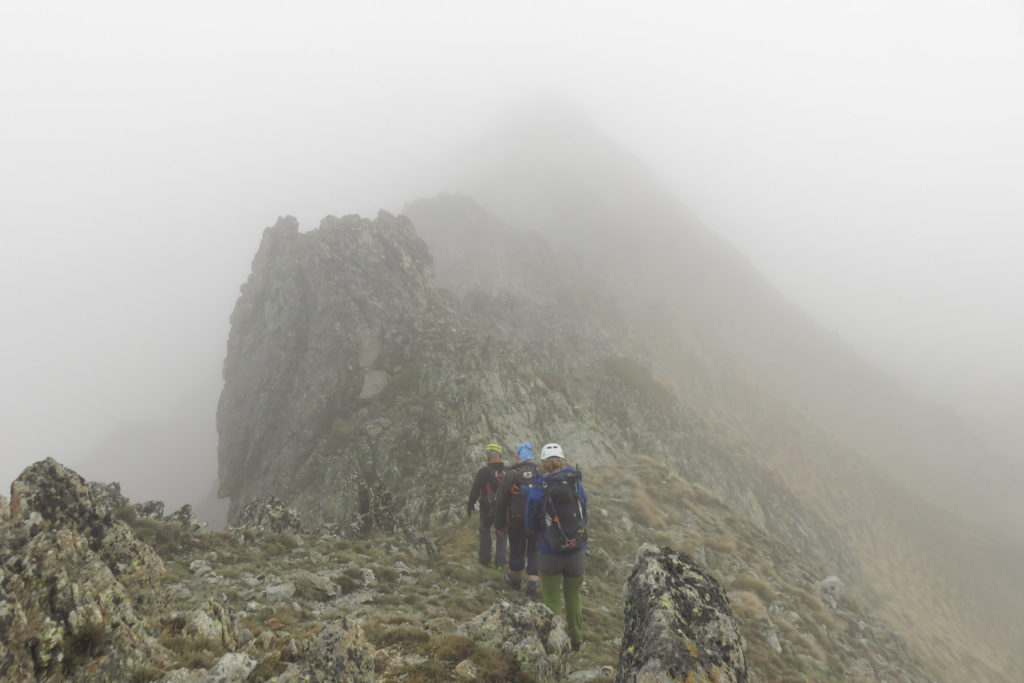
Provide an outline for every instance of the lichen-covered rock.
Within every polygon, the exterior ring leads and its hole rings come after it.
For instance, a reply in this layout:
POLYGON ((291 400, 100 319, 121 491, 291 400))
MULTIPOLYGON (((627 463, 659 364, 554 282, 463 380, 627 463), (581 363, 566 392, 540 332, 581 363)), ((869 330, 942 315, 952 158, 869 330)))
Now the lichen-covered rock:
POLYGON ((86 537, 92 546, 115 575, 129 574, 137 578, 150 578, 164 573, 163 563, 150 546, 140 541, 125 523, 113 517, 113 510, 109 506, 111 500, 110 491, 102 488, 101 501, 97 503, 93 497, 93 491, 81 476, 49 457, 30 466, 11 484, 11 520, 12 524, 21 524, 31 537, 45 529, 59 528, 71 530, 86 537))
POLYGON ((231 523, 231 528, 247 528, 261 530, 267 530, 282 533, 299 533, 302 529, 302 517, 295 509, 286 505, 279 499, 273 496, 262 496, 251 499, 231 523))
POLYGON ((557 681, 565 676, 571 644, 560 617, 556 617, 548 608, 541 604, 527 601, 515 602, 499 599, 489 609, 458 628, 458 633, 479 643, 506 651, 514 657, 524 672, 540 681, 557 681))
POLYGON ((95 482, 88 482, 87 484, 95 504, 108 510, 114 512, 129 503, 128 498, 123 495, 118 482, 105 483, 95 482))
POLYGON ((0 527, 0 642, 0 679, 13 680, 38 676, 73 675, 82 661, 90 660, 95 670, 110 680, 129 675, 125 671, 140 658, 159 659, 164 653, 139 631, 132 598, 122 582, 130 579, 136 587, 151 584, 164 573, 163 563, 151 548, 137 538, 127 524, 113 517, 113 512, 126 503, 116 486, 88 485, 80 476, 49 458, 28 467, 13 483, 9 518, 0 527))
POLYGON ((203 679, 204 683, 242 683, 247 680, 248 676, 256 667, 257 661, 245 654, 237 652, 231 652, 222 656, 215 665, 211 668, 203 679))
POLYGON ((689 556, 671 549, 645 544, 638 551, 633 569, 624 589, 625 621, 616 682, 621 683, 685 680, 737 683, 749 680, 740 638, 724 592, 717 582, 700 568, 689 556))
POLYGON ((374 678, 374 650, 365 639, 358 623, 346 617, 342 617, 326 624, 317 637, 307 658, 307 673, 312 681, 323 682, 334 681, 346 683, 357 683, 372 682, 374 678))
POLYGON ((334 598, 337 593, 337 586, 332 580, 324 576, 303 570, 293 573, 290 577, 295 587, 295 594, 301 598, 321 602, 325 602, 334 598))
POLYGON ((30 671, 59 671, 64 663, 66 643, 77 643, 89 657, 102 656, 109 651, 115 634, 122 645, 133 640, 131 629, 137 623, 132 602, 124 587, 84 536, 65 528, 42 530, 12 553, 5 563, 8 569, 3 581, 0 621, 5 621, 3 614, 9 614, 8 626, 2 639, 10 647, 6 661, 0 661, 0 677, 13 679, 30 671))

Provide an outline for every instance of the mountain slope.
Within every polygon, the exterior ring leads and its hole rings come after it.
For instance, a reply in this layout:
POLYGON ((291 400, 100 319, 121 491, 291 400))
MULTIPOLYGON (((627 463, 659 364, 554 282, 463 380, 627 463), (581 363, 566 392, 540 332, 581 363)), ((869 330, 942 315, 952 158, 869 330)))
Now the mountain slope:
POLYGON ((656 303, 669 309, 658 315, 680 325, 719 366, 738 361, 783 400, 805 411, 882 470, 931 502, 1017 542, 1024 539, 1024 502, 1019 495, 1021 474, 1007 467, 954 413, 915 398, 865 362, 780 295, 735 248, 700 224, 642 163, 579 119, 552 122, 544 117, 495 134, 502 143, 490 146, 488 158, 472 167, 463 189, 490 211, 523 230, 535 231, 554 244, 558 254, 583 261, 631 306, 656 303))
MULTIPOLYGON (((405 216, 326 218, 318 229, 302 233, 290 218, 267 230, 233 316, 219 413, 221 494, 230 498, 233 518, 252 496, 275 494, 298 506, 310 524, 351 536, 432 529, 457 523, 468 483, 485 442, 558 441, 586 467, 630 467, 636 457, 648 455, 722 503, 716 528, 731 517, 756 530, 745 542, 781 548, 772 563, 793 554, 806 563, 798 589, 835 574, 883 627, 902 634, 919 665, 941 680, 1016 680, 1024 672, 1018 619, 1024 594, 1014 558, 990 531, 1020 503, 1000 496, 1013 482, 988 490, 985 480, 965 479, 957 450, 972 444, 968 431, 934 457, 928 482, 899 475, 924 457, 932 441, 931 409, 902 394, 780 297, 730 246, 699 226, 629 158, 604 141, 571 131, 543 145, 520 141, 510 164, 476 174, 476 189, 510 219, 501 221, 467 196, 446 195, 409 204, 405 216)), ((625 516, 629 525, 657 519, 641 504, 625 516)))

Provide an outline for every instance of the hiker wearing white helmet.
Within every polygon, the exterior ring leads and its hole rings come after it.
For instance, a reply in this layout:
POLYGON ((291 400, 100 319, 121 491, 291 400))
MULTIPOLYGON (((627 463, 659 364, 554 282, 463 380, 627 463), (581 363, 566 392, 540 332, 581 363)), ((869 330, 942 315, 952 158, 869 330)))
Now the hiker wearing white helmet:
POLYGON ((555 614, 561 614, 564 596, 566 624, 573 651, 579 651, 582 641, 582 615, 581 592, 586 564, 587 518, 587 497, 581 483, 582 476, 579 468, 567 467, 562 446, 550 442, 541 449, 541 476, 536 485, 531 488, 526 507, 526 526, 539 536, 539 578, 542 600, 555 614))

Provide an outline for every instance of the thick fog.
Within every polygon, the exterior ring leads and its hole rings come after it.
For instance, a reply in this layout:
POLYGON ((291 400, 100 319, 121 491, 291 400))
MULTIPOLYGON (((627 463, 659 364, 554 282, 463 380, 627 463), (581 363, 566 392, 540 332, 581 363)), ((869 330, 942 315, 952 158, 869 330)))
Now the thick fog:
POLYGON ((216 472, 214 416, 231 310, 265 226, 291 213, 309 230, 326 214, 397 212, 407 200, 453 189, 460 159, 490 151, 485 141, 511 119, 573 109, 645 162, 706 224, 731 240, 783 293, 912 390, 962 411, 1009 452, 1024 442, 1014 417, 1024 411, 1024 125, 1024 10, 1016 1, 752 2, 622 4, 615 2, 516 3, 499 10, 474 2, 282 3, 4 3, 0 9, 0 319, 0 480, 5 484, 31 461, 51 455, 92 477, 129 481, 128 494, 180 503, 208 491, 216 472))

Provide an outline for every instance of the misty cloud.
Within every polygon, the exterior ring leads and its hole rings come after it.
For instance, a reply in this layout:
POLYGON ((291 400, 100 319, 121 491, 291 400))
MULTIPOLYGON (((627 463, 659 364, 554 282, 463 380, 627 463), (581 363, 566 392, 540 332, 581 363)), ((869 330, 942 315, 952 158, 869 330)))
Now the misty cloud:
MULTIPOLYGON (((179 424, 182 416, 214 414, 230 313, 263 228, 285 213, 297 215, 307 230, 325 215, 398 210, 411 198, 464 189, 466 155, 484 160, 501 149, 480 143, 525 107, 537 116, 573 106, 641 160, 705 225, 727 237, 786 295, 863 353, 914 388, 968 412, 1024 403, 1024 342, 1021 185, 1024 178, 1022 11, 1016 3, 780 3, 728 2, 630 10, 603 3, 528 4, 497 11, 470 4, 385 3, 359 8, 180 4, 158 11, 132 3, 0 8, 0 133, 3 227, 0 238, 2 480, 7 481, 32 460, 50 455, 77 465, 131 421, 179 424)), ((209 471, 195 475, 214 477, 215 435, 206 430, 206 446, 184 437, 192 451, 208 450, 209 471)))

